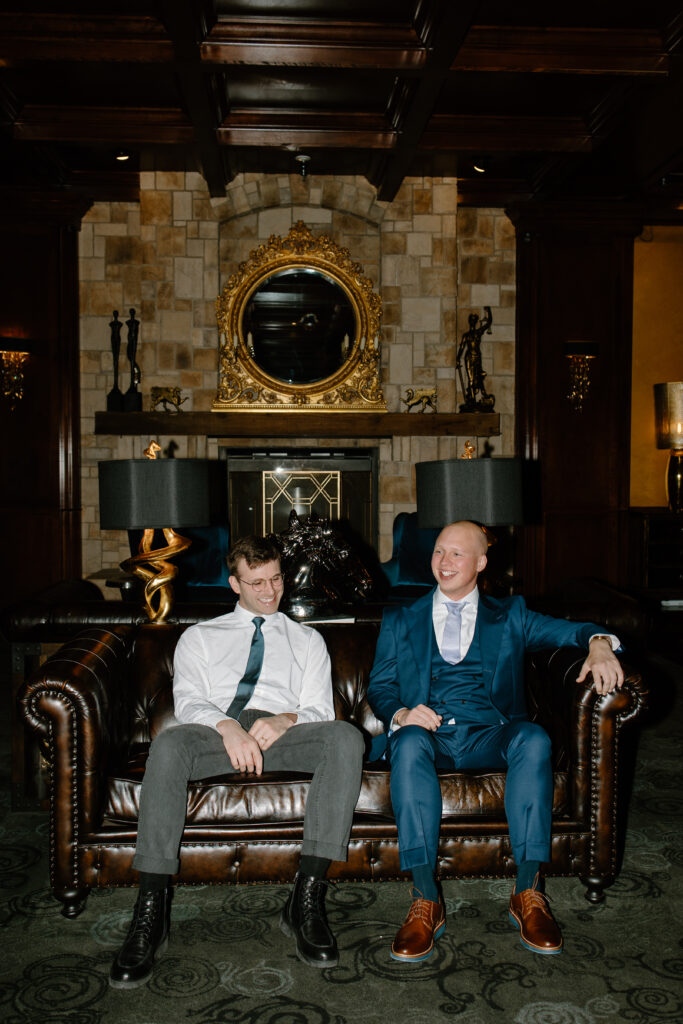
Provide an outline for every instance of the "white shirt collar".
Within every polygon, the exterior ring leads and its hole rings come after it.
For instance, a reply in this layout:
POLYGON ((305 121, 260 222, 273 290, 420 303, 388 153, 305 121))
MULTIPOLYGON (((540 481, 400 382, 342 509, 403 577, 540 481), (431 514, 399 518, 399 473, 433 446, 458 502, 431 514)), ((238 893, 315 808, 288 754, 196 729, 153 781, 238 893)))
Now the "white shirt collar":
MULTIPOLYGON (((474 589, 461 600, 463 604, 463 610, 466 606, 470 606, 475 612, 478 610, 479 596, 478 587, 475 585, 474 589)), ((441 606, 445 607, 448 603, 452 603, 452 599, 446 596, 437 585, 434 595, 434 608, 441 606)))
MULTIPOLYGON (((253 620, 259 613, 250 611, 242 606, 238 601, 232 614, 236 617, 238 624, 242 625, 251 624, 253 620)), ((264 625, 270 620, 274 623, 282 615, 279 610, 269 615, 258 616, 265 620, 264 625)))

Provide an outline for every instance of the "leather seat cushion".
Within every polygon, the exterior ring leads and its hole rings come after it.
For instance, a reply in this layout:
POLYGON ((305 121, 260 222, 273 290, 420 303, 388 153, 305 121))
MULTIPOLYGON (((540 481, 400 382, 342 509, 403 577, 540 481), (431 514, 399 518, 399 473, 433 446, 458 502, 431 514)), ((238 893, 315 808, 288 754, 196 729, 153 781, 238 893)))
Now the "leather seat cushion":
MULTIPOLYGON (((303 822, 309 776, 303 773, 273 772, 247 777, 231 773, 191 783, 188 789, 187 826, 226 826, 303 822)), ((440 775, 443 804, 443 819, 494 817, 504 819, 505 773, 472 774, 455 772, 440 775)), ((109 778, 105 820, 111 823, 137 821, 140 790, 146 756, 139 752, 122 772, 109 778)), ((356 815, 366 815, 393 820, 388 771, 383 763, 374 763, 364 769, 356 815)), ((568 781, 566 773, 555 772, 553 816, 566 813, 568 781)))

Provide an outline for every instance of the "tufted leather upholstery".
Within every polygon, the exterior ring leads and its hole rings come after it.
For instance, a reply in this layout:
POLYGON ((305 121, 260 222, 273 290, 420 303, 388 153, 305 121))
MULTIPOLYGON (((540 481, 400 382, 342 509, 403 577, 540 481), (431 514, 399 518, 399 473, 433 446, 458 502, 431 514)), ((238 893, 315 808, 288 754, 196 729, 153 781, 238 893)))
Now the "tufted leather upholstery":
MULTIPOLYGON (((149 742, 172 721, 172 664, 175 645, 185 625, 145 625, 92 626, 70 640, 25 683, 19 697, 26 722, 41 735, 51 768, 50 856, 52 889, 69 917, 80 912, 90 887, 134 884, 137 876, 131 865, 135 844, 139 793, 149 742)), ((578 874, 595 902, 615 877, 618 851, 618 741, 621 728, 640 714, 647 696, 640 675, 628 670, 624 690, 602 698, 574 682, 584 655, 567 647, 529 657, 527 672, 529 714, 547 729, 553 741, 554 781, 552 860, 548 874, 578 874)), ((188 817, 182 843, 179 881, 189 883, 281 882, 291 880, 297 868, 308 779, 304 774, 270 773, 257 778, 232 775, 192 783, 188 796, 188 817)), ((458 771, 441 777, 444 806, 439 863, 440 876, 503 876, 515 873, 503 807, 504 773, 469 774, 458 771)), ((366 764, 346 863, 332 866, 337 878, 378 880, 401 877, 386 763, 366 764)), ((379 625, 376 621, 318 624, 331 654, 336 715, 355 723, 369 741, 381 728, 368 705, 366 691, 379 625)))

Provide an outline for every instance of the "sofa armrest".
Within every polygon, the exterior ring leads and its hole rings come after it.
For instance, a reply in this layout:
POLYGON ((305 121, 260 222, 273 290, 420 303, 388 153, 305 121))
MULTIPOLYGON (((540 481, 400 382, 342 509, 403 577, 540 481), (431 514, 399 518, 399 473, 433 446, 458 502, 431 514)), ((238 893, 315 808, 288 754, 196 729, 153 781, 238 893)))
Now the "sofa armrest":
POLYGON ((620 734, 623 726, 639 717, 647 705, 648 692, 640 674, 623 662, 624 682, 622 687, 604 696, 593 691, 590 675, 585 683, 576 683, 586 653, 575 648, 560 648, 535 654, 528 661, 527 690, 530 717, 544 726, 551 736, 554 760, 557 767, 568 771, 570 777, 568 814, 575 819, 586 822, 590 833, 589 869, 584 879, 588 886, 590 900, 602 899, 602 889, 615 878, 617 853, 619 845, 618 794, 620 763, 620 734))
POLYGON ((639 672, 622 660, 624 683, 622 688, 607 695, 599 695, 593 689, 591 676, 582 684, 576 683, 586 653, 572 646, 538 652, 528 657, 526 674, 527 700, 529 717, 543 725, 549 733, 554 745, 554 759, 557 767, 564 768, 596 764, 601 752, 616 742, 616 735, 626 723, 638 717, 646 707, 648 692, 639 672))
POLYGON ((95 827, 101 821, 107 768, 115 753, 125 745, 132 715, 126 706, 128 690, 127 674, 136 631, 130 627, 118 627, 113 630, 97 628, 86 630, 65 644, 22 685, 18 699, 26 724, 41 735, 50 771, 50 798, 53 809, 58 806, 60 813, 51 815, 53 823, 56 818, 65 835, 52 836, 51 849, 53 879, 60 876, 60 859, 67 856, 79 833, 95 827))

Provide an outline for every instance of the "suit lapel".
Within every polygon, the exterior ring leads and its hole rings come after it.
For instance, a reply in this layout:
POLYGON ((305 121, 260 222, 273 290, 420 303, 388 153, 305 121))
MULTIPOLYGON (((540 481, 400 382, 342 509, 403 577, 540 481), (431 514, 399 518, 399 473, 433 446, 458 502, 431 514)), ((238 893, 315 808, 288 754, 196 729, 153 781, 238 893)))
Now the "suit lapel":
POLYGON ((504 612, 498 603, 491 600, 484 595, 480 593, 477 621, 483 676, 489 695, 491 691, 499 656, 503 629, 505 624, 504 612))
POLYGON ((407 641, 413 653, 417 670, 420 690, 428 695, 430 685, 433 629, 432 616, 434 589, 404 610, 404 624, 406 628, 407 641))

